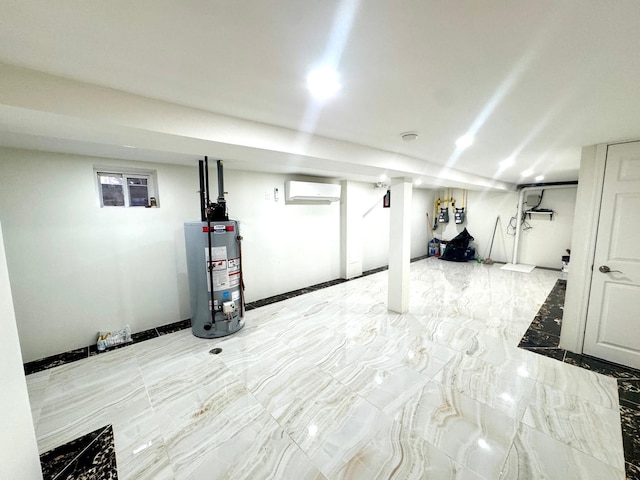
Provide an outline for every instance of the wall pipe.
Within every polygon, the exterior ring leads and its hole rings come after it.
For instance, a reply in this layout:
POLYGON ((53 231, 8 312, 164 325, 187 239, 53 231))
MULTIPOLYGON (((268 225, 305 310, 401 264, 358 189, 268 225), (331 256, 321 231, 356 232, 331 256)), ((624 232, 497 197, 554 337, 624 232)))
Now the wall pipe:
POLYGON ((567 183, 555 183, 547 185, 543 184, 532 186, 527 186, 520 189, 516 220, 516 226, 515 235, 512 258, 512 264, 516 265, 518 261, 518 254, 522 223, 524 196, 526 192, 537 190, 563 189, 567 188, 578 187, 577 182, 569 182, 567 183))

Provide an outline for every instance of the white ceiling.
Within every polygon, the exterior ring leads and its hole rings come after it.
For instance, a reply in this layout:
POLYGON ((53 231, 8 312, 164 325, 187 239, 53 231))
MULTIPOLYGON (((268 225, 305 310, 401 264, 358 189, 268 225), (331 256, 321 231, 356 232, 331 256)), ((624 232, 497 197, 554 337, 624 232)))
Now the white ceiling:
MULTIPOLYGON (((530 168, 550 182, 577 180, 581 146, 640 138, 640 55, 640 2, 636 0, 563 0, 495 1, 283 0, 95 1, 75 0, 40 2, 0 0, 0 63, 30 69, 30 93, 41 96, 44 84, 73 88, 78 102, 91 100, 91 112, 80 111, 54 99, 35 101, 19 91, 26 83, 6 80, 0 93, 0 145, 123 158, 185 163, 200 155, 225 158, 227 167, 372 180, 381 173, 425 179, 425 185, 459 184, 474 188, 502 188, 535 180, 520 173, 530 168), (102 95, 90 93, 93 85, 184 107, 172 119, 143 128, 145 109, 136 110, 136 121, 104 113, 113 108, 102 95), (338 96, 320 105, 309 98, 304 79, 312 67, 325 63, 337 66, 343 86, 338 96), (214 130, 235 131, 234 140, 178 127, 205 113, 217 114, 214 130), (455 139, 471 131, 477 141, 465 152, 455 152, 455 139), (407 130, 420 133, 416 142, 403 143, 399 135, 407 130), (513 156, 516 165, 501 170, 499 162, 513 156), (265 135, 282 136, 277 144, 259 137, 258 129, 265 135), (136 142, 137 149, 122 148, 124 142, 136 142), (52 127, 49 115, 59 115, 52 127)), ((145 107, 149 120, 156 108, 145 107)), ((58 99, 58 89, 49 92, 58 99)))

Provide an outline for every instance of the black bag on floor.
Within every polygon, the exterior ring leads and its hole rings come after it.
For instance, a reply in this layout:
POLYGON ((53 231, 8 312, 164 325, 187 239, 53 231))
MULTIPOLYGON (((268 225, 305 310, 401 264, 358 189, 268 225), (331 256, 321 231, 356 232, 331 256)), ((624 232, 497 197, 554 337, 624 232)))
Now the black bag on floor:
POLYGON ((474 240, 465 227, 465 229, 450 241, 447 244, 447 246, 443 254, 439 259, 443 260, 461 262, 469 261, 466 253, 470 241, 474 240))

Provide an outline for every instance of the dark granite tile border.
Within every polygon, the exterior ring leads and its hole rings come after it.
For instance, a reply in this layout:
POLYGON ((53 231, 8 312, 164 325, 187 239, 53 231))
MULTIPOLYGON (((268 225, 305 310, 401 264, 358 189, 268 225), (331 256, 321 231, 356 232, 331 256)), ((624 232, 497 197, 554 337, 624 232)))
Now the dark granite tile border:
POLYGON ((34 373, 83 359, 88 357, 88 347, 84 347, 77 349, 29 362, 24 364, 25 375, 34 373))
POLYGON ((531 324, 521 340, 518 346, 522 348, 543 347, 558 348, 560 339, 560 330, 566 292, 566 280, 558 279, 534 318, 531 324))
POLYGON ((151 329, 140 332, 132 334, 132 339, 134 343, 136 343, 148 340, 159 336, 159 334, 156 328, 151 329))
POLYGON ((626 473, 627 480, 640 480, 640 370, 616 364, 584 354, 577 354, 558 348, 559 342, 559 334, 555 334, 561 324, 562 312, 566 290, 566 280, 560 279, 556 284, 541 307, 529 328, 518 346, 526 350, 605 375, 612 377, 617 379, 626 473))
POLYGON ((529 328, 519 343, 518 347, 523 348, 545 347, 552 348, 558 348, 560 337, 541 331, 535 329, 529 328))
POLYGON ((156 330, 159 336, 160 336, 176 332, 182 330, 186 329, 191 328, 191 319, 188 319, 168 324, 162 326, 156 327, 156 330))
POLYGON ((640 379, 633 379, 629 380, 623 379, 618 379, 618 389, 619 399, 638 405, 637 409, 638 407, 640 410, 640 379))
POLYGON ((112 351, 132 345, 132 344, 136 342, 131 341, 133 342, 129 342, 112 346, 105 350, 100 351, 97 349, 97 345, 93 344, 87 347, 88 349, 88 356, 90 357, 105 353, 111 351, 112 351))
POLYGON ((81 478, 117 479, 117 468, 113 430, 111 424, 103 427, 46 452, 40 455, 40 460, 44 479, 81 478))
POLYGON ((627 367, 610 362, 584 354, 576 354, 571 352, 567 352, 564 362, 574 365, 605 375, 621 380, 636 380, 640 379, 640 370, 627 367))
POLYGON ((127 343, 111 347, 104 351, 98 351, 95 344, 48 357, 25 363, 23 366, 26 375, 35 373, 52 368, 84 359, 93 356, 101 354, 148 340, 163 335, 191 327, 191 320, 187 319, 180 321, 160 326, 155 328, 132 334, 132 342, 127 343))
POLYGON ((363 277, 384 271, 388 270, 388 266, 384 266, 368 270, 363 272, 361 276, 363 277))
POLYGON ((625 462, 626 478, 628 480, 640 480, 640 467, 628 462, 625 462))
POLYGON ((623 443, 625 462, 630 464, 637 470, 640 465, 640 410, 637 404, 629 402, 625 400, 620 400, 620 412, 622 429, 623 443))

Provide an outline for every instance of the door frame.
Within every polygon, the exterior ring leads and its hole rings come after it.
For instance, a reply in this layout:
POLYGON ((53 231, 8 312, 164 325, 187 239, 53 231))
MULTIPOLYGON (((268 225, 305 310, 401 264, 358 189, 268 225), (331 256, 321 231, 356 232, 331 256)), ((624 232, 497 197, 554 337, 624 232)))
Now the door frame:
POLYGON ((631 140, 588 146, 583 148, 582 152, 576 201, 574 226, 572 231, 571 252, 571 260, 567 280, 567 286, 559 347, 579 354, 583 353, 583 349, 586 327, 598 230, 608 147, 612 145, 637 142, 640 140, 631 140))

